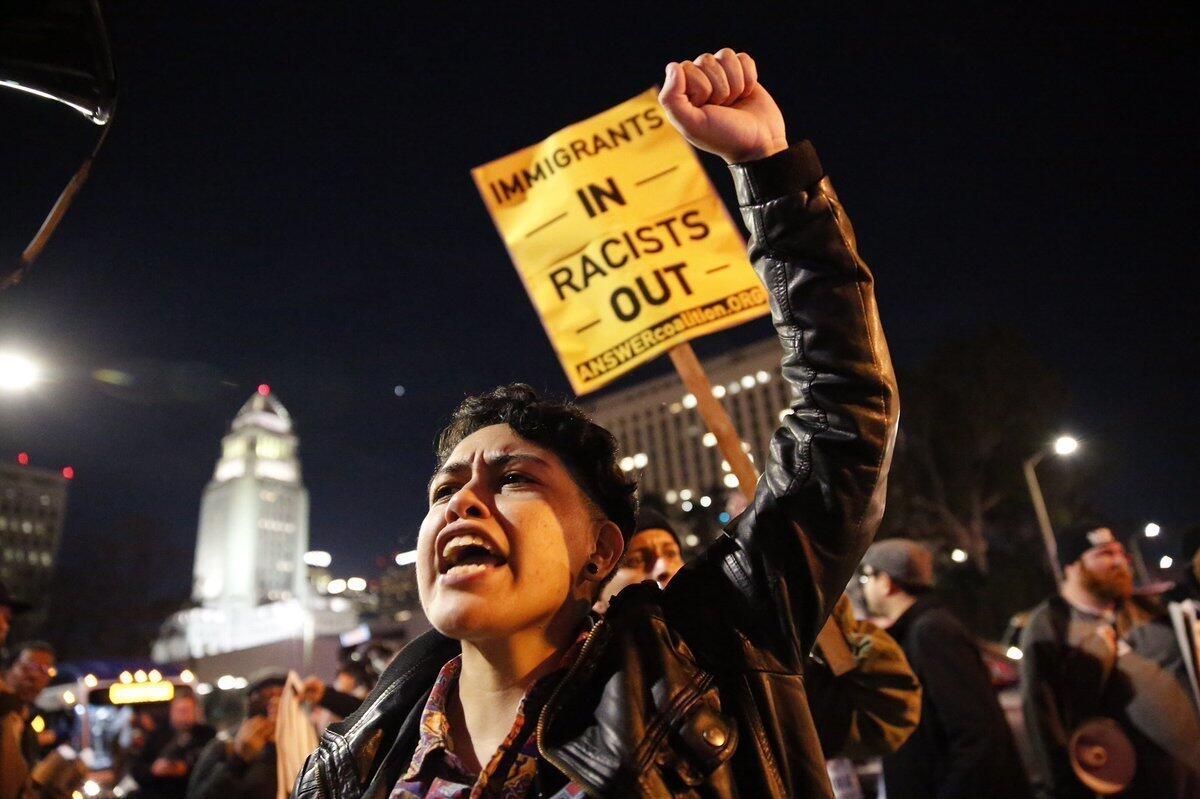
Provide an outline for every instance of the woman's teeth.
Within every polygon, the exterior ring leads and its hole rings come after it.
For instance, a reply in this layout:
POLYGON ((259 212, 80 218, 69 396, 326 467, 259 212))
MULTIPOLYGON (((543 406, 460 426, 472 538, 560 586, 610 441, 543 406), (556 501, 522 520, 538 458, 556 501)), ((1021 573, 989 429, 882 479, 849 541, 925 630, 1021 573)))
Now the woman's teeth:
POLYGON ((445 575, 459 577, 466 576, 486 570, 488 566, 484 564, 463 564, 450 567, 445 573, 445 575))

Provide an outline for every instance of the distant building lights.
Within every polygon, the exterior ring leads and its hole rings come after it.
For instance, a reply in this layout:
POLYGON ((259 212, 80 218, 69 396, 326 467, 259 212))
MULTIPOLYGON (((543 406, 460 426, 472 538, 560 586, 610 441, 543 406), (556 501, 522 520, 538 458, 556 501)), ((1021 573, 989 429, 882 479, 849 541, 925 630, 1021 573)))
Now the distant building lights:
POLYGON ((635 468, 634 459, 629 456, 625 456, 619 462, 619 466, 622 471, 629 472, 635 468))
POLYGON ((24 452, 20 452, 17 456, 17 463, 22 466, 25 466, 29 464, 30 460, 28 453, 24 452))
POLYGON ((347 590, 347 580, 339 578, 330 580, 326 587, 327 593, 337 595, 335 594, 340 594, 347 590))
POLYGON ((684 395, 681 401, 682 407, 688 409, 692 409, 696 407, 697 403, 696 397, 693 394, 689 393, 684 395))
POLYGON ((367 586, 367 582, 364 578, 358 577, 351 577, 346 580, 346 586, 347 590, 358 592, 364 591, 367 586))
POLYGON ((305 553, 302 559, 307 566, 318 568, 326 568, 330 566, 332 560, 331 555, 328 551, 313 550, 305 553))
POLYGON ((73 480, 75 476, 75 470, 70 466, 66 466, 62 468, 61 473, 64 478, 68 480, 73 480))
POLYGON ((678 496, 682 500, 690 500, 693 494, 689 489, 684 489, 680 491, 678 496))
POLYGON ((690 512, 694 507, 692 502, 686 500, 682 502, 681 507, 684 512, 690 512))
POLYGON ((1161 532, 1161 526, 1153 521, 1145 525, 1144 530, 1145 536, 1148 538, 1153 538, 1158 536, 1161 532))
POLYGON ((641 469, 647 465, 648 461, 648 457, 646 453, 638 453, 633 456, 633 462, 634 468, 641 469))
POLYGON ((727 391, 730 395, 734 395, 739 394, 742 388, 741 384, 737 381, 733 381, 727 385, 727 391))
POLYGON ((194 674, 191 670, 187 669, 183 669, 180 673, 180 680, 186 684, 190 684, 194 682, 195 678, 194 674))
POLYGON ((1173 563, 1173 558, 1167 555, 1161 557, 1159 564, 1159 568, 1164 570, 1172 567, 1173 563))
POLYGON ((147 675, 144 670, 138 669, 140 670, 135 671, 133 676, 135 682, 145 682, 147 679, 147 675))
POLYGON ((756 373, 755 378, 759 384, 765 384, 769 382, 772 376, 765 370, 761 370, 756 373))
POLYGON ((712 387, 712 394, 715 398, 722 399, 726 394, 726 390, 724 386, 720 385, 717 385, 712 387))
POLYGON ((712 500, 710 496, 705 495, 700 498, 699 502, 701 506, 706 508, 711 506, 712 500))
POLYGON ((723 483, 726 487, 731 489, 739 487, 739 480, 737 476, 731 473, 725 475, 723 479, 723 483))
POLYGON ((957 563, 967 562, 968 556, 967 552, 960 548, 955 548, 951 554, 951 560, 957 563))
POLYGON ((752 375, 746 375, 741 378, 741 386, 746 389, 749 389, 754 387, 756 383, 755 377, 752 375))
POLYGON ((684 541, 685 545, 689 547, 695 547, 701 542, 698 536, 694 534, 689 534, 685 536, 684 541))
POLYGON ((161 673, 157 669, 151 670, 148 674, 148 679, 152 682, 157 682, 161 681, 162 677, 161 673))
POLYGON ((673 490, 668 490, 665 494, 665 498, 666 502, 670 504, 674 504, 678 500, 679 496, 678 492, 672 489, 673 490))
POLYGON ((717 441, 715 434, 711 432, 706 432, 702 438, 702 444, 706 447, 710 448, 716 445, 717 441))
POLYGON ((1006 654, 1011 660, 1021 660, 1023 656, 1022 650, 1017 646, 1013 645, 1007 649, 1006 654))
POLYGON ((122 684, 129 684, 133 682, 133 675, 128 671, 124 671, 120 673, 119 679, 122 684))
POLYGON ((84 677, 83 681, 86 687, 91 688, 95 688, 98 684, 98 678, 93 674, 88 674, 84 677))
POLYGON ((731 520, 731 516, 727 511, 722 511, 718 516, 718 521, 722 524, 727 524, 731 520))
POLYGON ((417 557, 417 550, 413 550, 399 553, 395 556, 395 563, 399 566, 403 566, 415 564, 417 557))
POLYGON ((212 684, 205 682, 195 685, 195 691, 197 694, 202 696, 210 694, 213 690, 212 684))

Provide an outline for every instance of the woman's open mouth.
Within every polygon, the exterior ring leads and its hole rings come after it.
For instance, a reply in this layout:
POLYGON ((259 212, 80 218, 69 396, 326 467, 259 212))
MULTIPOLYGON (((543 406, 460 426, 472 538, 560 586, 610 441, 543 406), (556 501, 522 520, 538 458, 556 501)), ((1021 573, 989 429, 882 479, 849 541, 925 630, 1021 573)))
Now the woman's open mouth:
POLYGON ((481 574, 504 564, 506 560, 486 538, 472 534, 458 534, 441 543, 438 555, 438 574, 455 582, 472 576, 481 574))

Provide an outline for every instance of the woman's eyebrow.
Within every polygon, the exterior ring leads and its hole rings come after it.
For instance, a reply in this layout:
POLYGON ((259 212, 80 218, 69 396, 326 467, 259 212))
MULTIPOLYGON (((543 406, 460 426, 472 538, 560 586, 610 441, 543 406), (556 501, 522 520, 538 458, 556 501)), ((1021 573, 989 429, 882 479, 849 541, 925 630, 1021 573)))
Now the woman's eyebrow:
POLYGON ((545 460, 535 455, 524 453, 502 453, 494 456, 486 456, 485 459, 489 466, 497 467, 501 468, 516 463, 530 463, 545 466, 549 465, 545 460))
MULTIPOLYGON (((489 468, 501 468, 514 463, 528 463, 535 464, 545 467, 550 466, 545 460, 535 455, 524 453, 500 453, 493 456, 485 456, 485 462, 489 468)), ((430 489, 439 477, 441 477, 465 472, 469 473, 472 467, 468 461, 460 460, 446 463, 436 470, 429 482, 430 489)))

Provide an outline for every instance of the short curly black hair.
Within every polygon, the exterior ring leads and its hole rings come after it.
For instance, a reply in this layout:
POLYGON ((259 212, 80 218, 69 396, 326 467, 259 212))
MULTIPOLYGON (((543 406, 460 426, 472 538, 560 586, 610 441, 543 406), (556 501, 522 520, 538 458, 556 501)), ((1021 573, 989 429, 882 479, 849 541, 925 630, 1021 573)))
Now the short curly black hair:
POLYGON ((496 424, 507 424, 521 437, 553 452, 563 463, 584 494, 606 518, 618 526, 626 543, 632 536, 638 511, 637 482, 618 467, 618 443, 609 431, 594 422, 574 404, 541 397, 530 385, 515 383, 496 388, 488 393, 466 397, 454 412, 449 422, 436 437, 435 450, 439 466, 444 463, 458 443, 479 429, 496 424))

